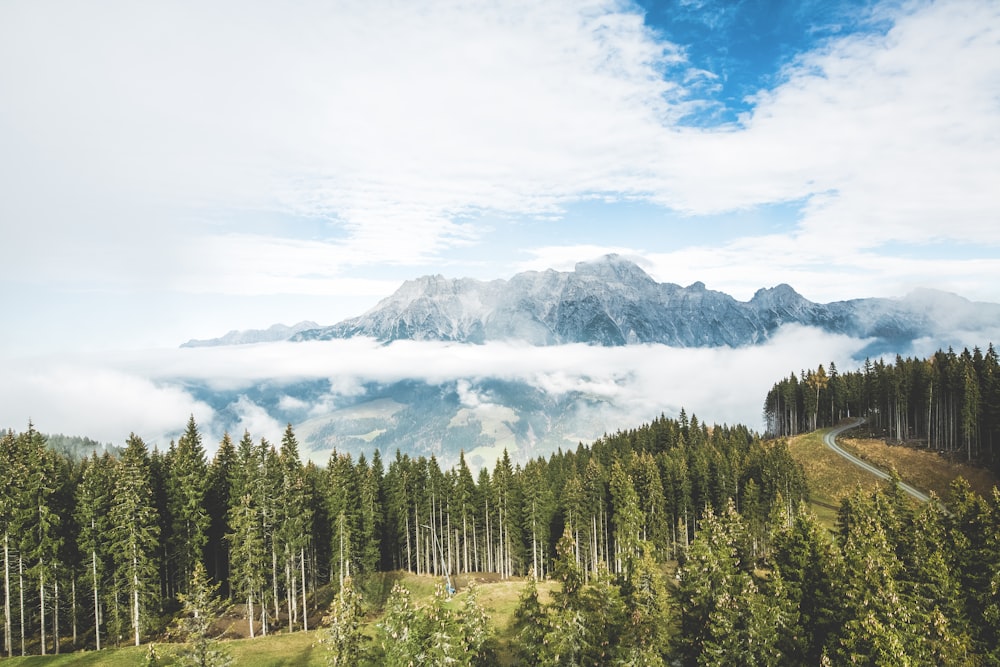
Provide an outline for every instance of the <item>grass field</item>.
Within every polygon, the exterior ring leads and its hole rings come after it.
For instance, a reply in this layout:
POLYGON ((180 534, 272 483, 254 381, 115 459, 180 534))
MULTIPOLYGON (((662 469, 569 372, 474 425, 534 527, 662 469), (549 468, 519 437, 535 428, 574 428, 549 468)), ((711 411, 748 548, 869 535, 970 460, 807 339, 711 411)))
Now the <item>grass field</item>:
MULTIPOLYGON (((895 468, 903 481, 923 491, 934 491, 940 498, 947 499, 949 486, 954 479, 961 476, 967 479, 974 490, 982 494, 989 493, 998 480, 987 470, 950 462, 935 452, 902 446, 892 446, 877 440, 840 437, 838 443, 855 455, 885 470, 895 468)), ((826 447, 822 442, 823 430, 794 437, 789 440, 789 448, 792 455, 804 468, 810 489, 811 509, 824 524, 833 527, 840 501, 858 486, 869 488, 885 482, 849 462, 826 447)))
MULTIPOLYGON (((234 664, 240 667, 319 667, 325 665, 324 650, 318 641, 324 630, 306 632, 280 633, 252 639, 225 640, 224 647, 234 656, 234 664)), ((524 579, 499 580, 495 577, 484 577, 459 575, 453 580, 459 590, 450 603, 460 608, 468 593, 470 580, 475 579, 478 601, 492 620, 499 645, 500 665, 511 663, 508 647, 510 640, 510 626, 524 583, 524 579)), ((0 660, 4 664, 13 667, 132 667, 142 664, 149 649, 145 645, 141 647, 130 647, 63 654, 58 656, 31 656, 0 660)), ((418 605, 428 603, 441 579, 437 577, 399 573, 390 573, 391 581, 401 584, 410 591, 412 601, 418 605)), ((174 663, 180 645, 156 643, 154 647, 160 665, 168 667, 174 663)), ((550 582, 538 582, 540 600, 544 603, 549 601, 554 584, 550 582)), ((368 617, 369 636, 374 636, 374 624, 378 618, 368 617)))

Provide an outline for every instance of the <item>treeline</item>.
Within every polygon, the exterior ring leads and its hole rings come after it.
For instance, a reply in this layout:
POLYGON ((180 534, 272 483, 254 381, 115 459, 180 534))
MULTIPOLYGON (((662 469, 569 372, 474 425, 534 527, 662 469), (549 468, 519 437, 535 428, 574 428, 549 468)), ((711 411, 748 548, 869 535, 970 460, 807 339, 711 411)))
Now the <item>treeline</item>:
POLYGON ((925 359, 896 357, 894 364, 866 359, 863 367, 857 371, 840 374, 832 362, 827 369, 820 365, 816 370, 806 370, 777 382, 768 393, 764 406, 767 434, 784 436, 835 424, 846 417, 863 416, 873 433, 896 441, 921 441, 929 448, 962 455, 968 461, 976 460, 1000 467, 1000 363, 991 343, 984 354, 978 347, 957 353, 950 348, 925 359))
POLYGON ((78 463, 50 449, 35 428, 0 434, 0 473, 8 482, 0 499, 0 528, 3 544, 4 654, 53 653, 64 649, 138 643, 161 635, 192 589, 193 574, 203 566, 223 597, 244 609, 250 635, 307 628, 315 615, 316 591, 324 584, 379 571, 400 570, 437 575, 474 572, 547 577, 554 571, 559 537, 568 532, 573 538, 572 560, 586 582, 606 572, 619 576, 629 568, 640 540, 650 545, 657 560, 676 558, 689 546, 706 512, 721 512, 732 499, 748 519, 755 550, 766 547, 768 517, 779 507, 789 510, 807 495, 803 474, 782 443, 765 444, 745 426, 708 426, 682 413, 678 419, 660 418, 643 427, 609 435, 588 446, 515 465, 505 451, 493 468, 471 472, 462 455, 457 465, 444 471, 433 456, 414 458, 398 452, 386 466, 377 450, 370 459, 334 452, 325 468, 301 461, 291 425, 277 445, 245 433, 238 443, 225 435, 210 461, 193 417, 182 436, 161 453, 132 434, 117 457, 105 452, 78 463))

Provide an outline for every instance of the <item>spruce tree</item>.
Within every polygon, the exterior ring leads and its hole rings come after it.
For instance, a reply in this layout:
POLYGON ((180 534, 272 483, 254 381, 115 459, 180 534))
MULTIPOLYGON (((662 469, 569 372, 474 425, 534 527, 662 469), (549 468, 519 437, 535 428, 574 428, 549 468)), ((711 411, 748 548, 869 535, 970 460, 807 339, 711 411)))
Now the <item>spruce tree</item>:
POLYGON ((206 454, 193 415, 189 418, 185 432, 178 441, 176 447, 169 457, 168 482, 169 509, 172 522, 170 541, 171 562, 175 571, 179 592, 186 592, 195 563, 203 560, 207 541, 210 518, 205 506, 207 473, 206 454))
POLYGON ((186 645, 179 653, 180 664, 184 667, 227 667, 233 663, 233 659, 229 652, 212 636, 212 626, 225 608, 225 602, 219 599, 218 592, 219 584, 211 584, 202 561, 196 561, 193 566, 188 591, 177 595, 182 604, 181 614, 176 622, 174 632, 186 641, 186 645))
POLYGON ((107 452, 99 458, 96 453, 84 464, 81 481, 76 490, 76 522, 79 527, 77 541, 81 559, 81 569, 86 573, 82 580, 91 592, 95 649, 101 650, 101 623, 100 600, 103 593, 103 582, 110 567, 111 554, 107 540, 111 503, 114 491, 115 463, 107 452))
POLYGON ((354 589, 351 577, 345 577, 344 581, 332 602, 327 616, 323 620, 329 627, 324 633, 321 640, 326 649, 326 664, 332 667, 340 667, 359 664, 364 654, 363 646, 364 636, 361 626, 361 598, 354 589))
MULTIPOLYGON (((255 637, 255 618, 263 611, 268 563, 266 544, 264 506, 259 478, 262 474, 259 459, 249 433, 247 431, 239 443, 235 473, 230 491, 228 522, 231 530, 226 539, 232 546, 230 556, 230 572, 231 588, 237 600, 245 603, 250 636, 255 637)), ((266 624, 262 624, 262 629, 266 630, 266 624)))
POLYGON ((148 455, 145 444, 137 435, 131 434, 116 471, 112 506, 109 515, 110 534, 116 580, 121 590, 126 593, 125 603, 135 645, 139 645, 143 631, 148 625, 150 610, 156 603, 158 564, 156 558, 159 541, 159 529, 151 485, 148 455))

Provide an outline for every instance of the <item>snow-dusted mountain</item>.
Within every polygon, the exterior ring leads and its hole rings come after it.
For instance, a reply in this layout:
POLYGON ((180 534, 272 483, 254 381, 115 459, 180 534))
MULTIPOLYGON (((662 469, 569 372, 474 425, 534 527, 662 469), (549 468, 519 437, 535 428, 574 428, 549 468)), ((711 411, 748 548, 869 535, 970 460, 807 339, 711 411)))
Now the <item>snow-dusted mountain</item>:
POLYGON ((283 341, 300 332, 307 330, 313 330, 319 327, 317 323, 310 321, 303 321, 291 326, 287 326, 283 324, 275 324, 265 330, 247 330, 243 331, 233 330, 219 338, 203 340, 193 339, 186 342, 180 347, 203 347, 248 344, 283 341))
POLYGON ((523 272, 507 280, 485 281, 428 276, 405 282, 395 293, 364 314, 329 327, 309 329, 296 333, 290 340, 324 340, 365 336, 384 341, 403 339, 481 343, 497 340, 517 340, 539 345, 582 343, 616 346, 637 343, 658 343, 678 347, 747 346, 765 341, 783 324, 798 324, 856 337, 902 342, 958 329, 977 330, 987 324, 1000 325, 1000 305, 972 303, 956 295, 924 289, 901 299, 869 298, 823 304, 808 301, 787 284, 760 290, 746 303, 697 282, 686 287, 655 281, 635 263, 613 254, 596 261, 578 263, 573 272, 523 272))
POLYGON ((987 342, 1000 336, 1000 305, 974 302, 941 291, 919 290, 899 299, 859 299, 823 304, 809 301, 786 284, 760 290, 745 303, 697 282, 686 287, 655 281, 635 264, 614 255, 577 265, 572 272, 524 272, 505 280, 485 281, 428 276, 412 280, 364 314, 327 328, 308 323, 256 332, 234 332, 214 341, 193 341, 187 345, 224 345, 271 340, 327 340, 329 345, 276 345, 278 358, 289 359, 288 367, 274 365, 274 356, 260 355, 268 372, 253 371, 257 350, 226 350, 225 364, 213 360, 211 350, 194 353, 199 365, 194 377, 172 378, 214 413, 217 429, 237 432, 294 423, 305 455, 322 464, 333 450, 358 454, 375 450, 437 455, 441 461, 453 461, 462 450, 471 461, 486 465, 507 448, 517 461, 593 440, 603 433, 688 406, 715 418, 720 412, 753 425, 763 392, 776 375, 835 359, 842 368, 865 357, 987 342), (220 383, 204 369, 219 366, 229 373, 234 364, 248 373, 220 383), (383 341, 406 340, 429 341, 424 345, 379 346, 355 336, 383 341), (588 343, 591 347, 542 348, 566 343, 588 343), (470 343, 460 350, 434 341, 470 343), (459 364, 434 361, 457 356, 465 360, 459 364), (633 343, 660 343, 641 349, 633 343))

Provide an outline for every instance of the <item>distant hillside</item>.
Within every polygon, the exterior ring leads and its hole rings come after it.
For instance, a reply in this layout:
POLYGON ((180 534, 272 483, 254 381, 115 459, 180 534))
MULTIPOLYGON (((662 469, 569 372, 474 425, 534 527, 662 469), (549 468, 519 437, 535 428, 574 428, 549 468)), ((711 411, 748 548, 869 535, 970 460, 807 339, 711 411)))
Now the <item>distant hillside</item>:
POLYGON ((98 442, 88 437, 74 436, 69 436, 61 434, 44 435, 48 448, 72 460, 81 460, 96 452, 99 456, 106 451, 114 455, 118 455, 122 449, 111 444, 98 442))

